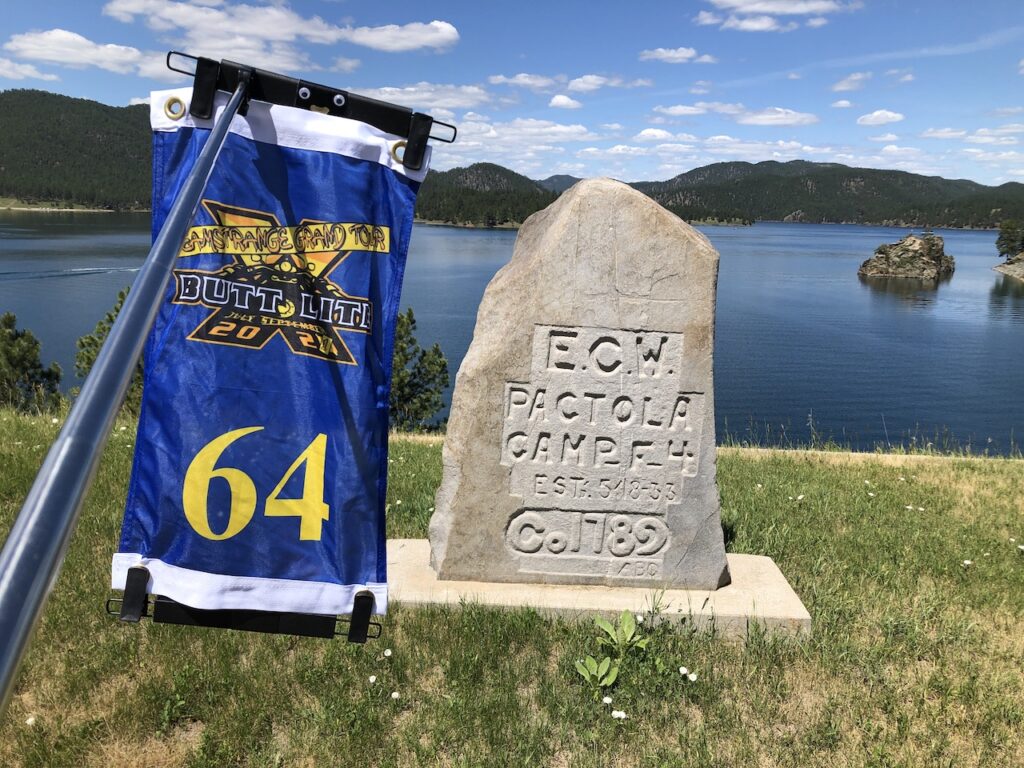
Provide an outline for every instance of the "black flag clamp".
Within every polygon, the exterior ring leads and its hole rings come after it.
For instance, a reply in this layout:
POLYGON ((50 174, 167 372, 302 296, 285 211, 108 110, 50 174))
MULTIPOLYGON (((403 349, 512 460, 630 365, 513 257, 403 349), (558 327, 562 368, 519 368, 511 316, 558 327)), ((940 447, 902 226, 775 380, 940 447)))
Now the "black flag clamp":
POLYGON ((167 67, 173 71, 194 77, 190 114, 199 119, 209 119, 212 115, 216 90, 232 92, 246 76, 249 80, 246 95, 238 114, 246 115, 249 101, 253 99, 278 105, 300 108, 366 123, 384 132, 399 136, 405 143, 400 162, 411 171, 422 170, 428 139, 449 143, 455 142, 457 128, 420 112, 346 91, 259 69, 227 60, 217 61, 173 51, 167 54, 167 67), (441 128, 440 135, 434 135, 434 126, 441 128))
POLYGON ((143 618, 150 618, 156 623, 206 627, 331 639, 339 634, 339 624, 348 624, 347 641, 360 644, 380 637, 382 625, 371 620, 375 597, 368 591, 358 592, 354 597, 352 613, 349 618, 327 615, 237 609, 209 610, 192 608, 160 595, 148 595, 149 571, 141 565, 129 568, 122 598, 109 598, 106 602, 107 613, 129 623, 137 623, 143 618))

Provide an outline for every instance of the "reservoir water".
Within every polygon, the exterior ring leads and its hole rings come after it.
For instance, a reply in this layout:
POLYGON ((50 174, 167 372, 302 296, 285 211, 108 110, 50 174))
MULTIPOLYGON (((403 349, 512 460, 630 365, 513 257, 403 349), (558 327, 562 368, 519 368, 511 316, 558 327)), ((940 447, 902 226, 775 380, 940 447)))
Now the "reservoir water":
MULTIPOLYGON (((703 230, 721 253, 715 367, 718 435, 771 444, 808 443, 816 434, 864 451, 880 444, 933 443, 1001 454, 1019 448, 1024 429, 1024 284, 991 271, 997 262, 994 232, 937 230, 957 264, 953 278, 932 288, 902 281, 863 282, 856 274, 858 265, 882 243, 896 241, 910 230, 867 226, 760 223, 750 227, 714 227, 703 230)), ((0 211, 0 312, 15 312, 19 328, 29 328, 41 341, 44 364, 56 359, 63 369, 65 390, 80 383, 74 374, 75 340, 93 328, 114 302, 118 290, 130 284, 149 248, 149 215, 32 213, 0 211)), ((516 232, 501 230, 473 230, 417 225, 413 233, 402 303, 415 309, 420 344, 440 343, 450 362, 452 381, 471 339, 478 305, 488 280, 510 259, 516 232)))

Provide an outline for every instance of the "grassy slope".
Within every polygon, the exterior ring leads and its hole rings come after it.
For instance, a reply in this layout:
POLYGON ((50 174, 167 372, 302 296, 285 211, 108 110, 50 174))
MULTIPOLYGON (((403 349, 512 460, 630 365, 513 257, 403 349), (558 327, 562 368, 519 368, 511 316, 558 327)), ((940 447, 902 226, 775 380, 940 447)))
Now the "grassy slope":
MULTIPOLYGON (((666 623, 657 629, 645 656, 628 660, 612 696, 630 719, 616 722, 582 685, 572 666, 576 657, 598 651, 592 626, 543 619, 528 610, 502 614, 477 608, 418 610, 395 608, 385 621, 382 639, 362 645, 151 625, 124 626, 103 614, 110 555, 116 545, 134 428, 125 421, 112 439, 7 715, 0 723, 0 764, 12 766, 126 766, 517 765, 1002 766, 1024 764, 1024 561, 1010 537, 1024 543, 1024 461, 727 449, 720 453, 719 472, 729 550, 771 555, 781 567, 815 618, 815 635, 802 643, 754 637, 744 645, 728 644, 666 623), (700 678, 684 685, 675 669, 684 664, 700 678)), ((440 445, 430 440, 393 442, 389 535, 423 537, 440 474, 440 445)), ((7 529, 56 430, 48 417, 32 419, 1 412, 0 422, 0 533, 7 529)))

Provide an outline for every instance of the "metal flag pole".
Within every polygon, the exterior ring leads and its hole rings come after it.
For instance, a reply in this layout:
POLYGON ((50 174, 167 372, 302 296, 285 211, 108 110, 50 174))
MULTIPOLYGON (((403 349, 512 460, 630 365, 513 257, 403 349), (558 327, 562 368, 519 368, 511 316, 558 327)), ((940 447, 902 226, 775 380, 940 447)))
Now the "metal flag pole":
POLYGON ((228 133, 229 124, 247 98, 251 71, 241 70, 232 96, 213 128, 193 168, 156 239, 58 437, 50 449, 0 554, 0 716, 6 710, 16 674, 36 621, 57 578, 86 493, 94 475, 102 449, 125 394, 172 271, 172 267, 228 133))

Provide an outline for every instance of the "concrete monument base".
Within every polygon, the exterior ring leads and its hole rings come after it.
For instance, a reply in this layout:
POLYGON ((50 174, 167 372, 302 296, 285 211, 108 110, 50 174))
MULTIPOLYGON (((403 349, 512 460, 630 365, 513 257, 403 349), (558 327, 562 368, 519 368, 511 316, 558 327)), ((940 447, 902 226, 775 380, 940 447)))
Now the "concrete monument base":
MULTIPOLYGON (((407 605, 457 604, 463 601, 500 608, 532 608, 543 614, 574 618, 600 615, 613 618, 625 610, 642 613, 650 609, 652 600, 658 599, 659 591, 648 588, 440 580, 430 565, 430 543, 426 539, 388 540, 387 556, 389 599, 407 605)), ((774 634, 805 635, 811 632, 811 616, 771 558, 755 555, 727 554, 732 582, 714 591, 702 590, 667 589, 660 593, 661 610, 654 621, 678 621, 686 617, 699 629, 714 627, 720 636, 743 639, 751 625, 757 624, 774 634)))

